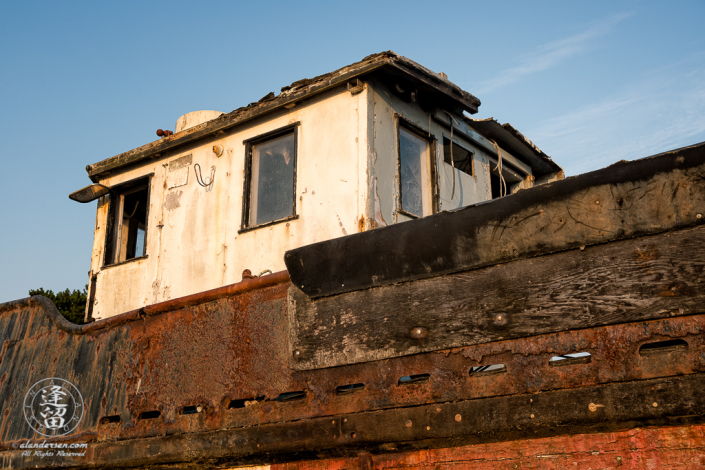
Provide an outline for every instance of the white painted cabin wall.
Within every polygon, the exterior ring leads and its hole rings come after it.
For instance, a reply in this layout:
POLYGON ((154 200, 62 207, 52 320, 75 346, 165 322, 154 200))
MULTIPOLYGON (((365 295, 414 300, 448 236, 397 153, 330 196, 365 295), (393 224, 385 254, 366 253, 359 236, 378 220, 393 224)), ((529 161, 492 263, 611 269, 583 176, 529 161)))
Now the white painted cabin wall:
MULTIPOLYGON (((443 146, 443 137, 450 139, 450 127, 441 124, 426 112, 416 103, 405 102, 387 86, 374 79, 371 83, 370 101, 374 116, 373 123, 373 166, 371 173, 374 182, 376 215, 377 226, 410 220, 406 215, 397 213, 399 178, 397 165, 398 153, 397 127, 394 117, 395 112, 408 121, 437 139, 436 154, 437 181, 439 192, 439 210, 451 210, 491 199, 490 172, 490 157, 484 149, 454 132, 453 141, 474 153, 474 164, 475 176, 469 176, 456 169, 456 185, 454 197, 451 199, 453 181, 451 165, 444 163, 443 146)), ((468 134, 474 134, 459 116, 456 116, 455 128, 468 134)), ((502 148, 503 155, 516 161, 510 153, 502 148)), ((527 178, 524 187, 530 187, 532 178, 527 178)), ((522 169, 532 171, 523 164, 522 169)))
POLYGON ((285 269, 283 254, 289 249, 357 232, 371 215, 367 171, 370 154, 366 137, 368 133, 368 88, 354 96, 342 87, 299 103, 293 108, 266 116, 258 121, 240 126, 219 138, 201 141, 195 146, 174 152, 168 156, 101 180, 102 184, 113 186, 154 172, 150 193, 147 236, 147 257, 112 266, 102 267, 108 209, 107 197, 101 198, 97 212, 91 268, 97 276, 93 318, 101 319, 163 301, 239 282, 244 269, 250 269, 254 275, 269 268, 274 272, 285 269), (296 122, 300 122, 297 133, 296 212, 298 219, 238 234, 241 227, 245 158, 245 140, 296 122), (167 189, 168 163, 188 154, 192 155, 187 185, 167 189), (209 178, 212 165, 216 167, 215 181, 210 192, 196 182, 194 164, 199 164, 204 178, 209 178), (224 154, 218 158, 212 150, 214 145, 224 146, 224 154))
MULTIPOLYGON (((268 269, 274 272, 285 269, 283 252, 297 247, 410 219, 397 211, 399 186, 396 113, 437 139, 435 158, 440 210, 450 210, 490 199, 490 157, 483 148, 455 133, 452 140, 474 153, 475 177, 456 172, 456 195, 451 201, 452 169, 443 160, 443 136, 450 138, 450 129, 421 109, 418 104, 405 102, 380 81, 371 78, 361 92, 353 95, 342 87, 308 99, 287 110, 278 111, 238 127, 218 138, 205 139, 194 145, 101 180, 106 186, 114 186, 153 173, 150 192, 147 237, 147 257, 108 267, 102 266, 109 203, 105 196, 98 203, 91 269, 97 276, 93 318, 101 319, 163 301, 239 282, 245 268, 256 274, 268 269), (300 123, 297 132, 296 209, 297 219, 241 233, 242 205, 245 166, 245 141, 296 122, 300 123), (191 154, 186 185, 169 188, 177 172, 169 172, 170 162, 191 154), (204 178, 209 179, 212 165, 216 168, 214 184, 210 192, 196 182, 194 164, 199 164, 204 178), (223 156, 217 157, 213 151, 214 144, 224 147, 223 156)), ((478 135, 458 117, 458 129, 470 135, 478 135)), ((529 177, 523 186, 530 187, 529 177)))

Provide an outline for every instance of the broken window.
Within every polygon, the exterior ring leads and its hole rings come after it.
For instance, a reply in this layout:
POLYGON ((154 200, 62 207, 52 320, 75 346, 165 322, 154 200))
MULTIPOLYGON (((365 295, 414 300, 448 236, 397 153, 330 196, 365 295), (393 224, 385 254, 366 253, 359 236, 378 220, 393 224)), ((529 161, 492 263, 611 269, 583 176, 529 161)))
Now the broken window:
MULTIPOLYGON (((452 147, 452 157, 453 161, 452 165, 457 169, 471 176, 475 176, 473 158, 473 152, 468 150, 453 142, 452 147)), ((451 164, 451 143, 450 139, 443 137, 444 160, 446 164, 451 164)))
POLYGON ((149 178, 143 178, 135 182, 131 182, 117 187, 111 188, 108 227, 105 262, 106 265, 114 264, 145 256, 146 251, 147 220, 149 201, 149 178))
POLYGON ((430 160, 430 144, 427 140, 404 128, 399 127, 399 173, 400 211, 405 214, 417 217, 428 215, 432 212, 431 193, 430 160))
POLYGON ((528 177, 526 173, 509 164, 505 159, 502 160, 501 173, 499 168, 497 160, 493 158, 489 158, 490 174, 490 179, 491 197, 494 199, 514 193, 523 187, 523 184, 528 177))
POLYGON ((250 141, 247 148, 247 156, 248 176, 246 180, 245 199, 246 203, 243 228, 257 226, 286 219, 295 215, 296 136, 294 128, 268 135, 255 141, 250 141))

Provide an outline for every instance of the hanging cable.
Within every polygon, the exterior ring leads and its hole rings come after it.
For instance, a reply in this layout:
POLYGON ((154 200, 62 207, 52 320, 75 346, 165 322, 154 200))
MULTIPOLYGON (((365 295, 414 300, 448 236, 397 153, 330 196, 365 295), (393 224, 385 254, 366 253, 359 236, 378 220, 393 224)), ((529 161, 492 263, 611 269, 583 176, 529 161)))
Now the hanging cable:
POLYGON ((498 161, 495 170, 498 171, 499 176, 501 184, 499 190, 500 188, 500 197, 504 197, 507 193, 507 188, 506 183, 503 176, 503 162, 500 148, 497 143, 493 140, 491 140, 495 148, 497 155, 497 159, 498 161))
POLYGON ((211 166, 211 172, 210 179, 207 181, 204 180, 201 173, 201 167, 197 162, 194 166, 194 171, 196 175, 197 182, 202 186, 206 188, 206 191, 210 191, 214 182, 215 170, 216 170, 215 166, 211 166))
POLYGON ((137 208, 139 205, 140 200, 137 200, 137 201, 134 208, 132 212, 129 216, 123 216, 125 220, 126 219, 130 219, 135 215, 137 208))
POLYGON ((443 111, 448 115, 449 119, 449 123, 451 131, 450 138, 450 155, 452 170, 452 174, 453 178, 451 200, 454 198, 455 186, 456 185, 455 180, 456 180, 455 175, 455 170, 453 154, 453 133, 454 129, 453 122, 458 123, 448 111, 443 111))

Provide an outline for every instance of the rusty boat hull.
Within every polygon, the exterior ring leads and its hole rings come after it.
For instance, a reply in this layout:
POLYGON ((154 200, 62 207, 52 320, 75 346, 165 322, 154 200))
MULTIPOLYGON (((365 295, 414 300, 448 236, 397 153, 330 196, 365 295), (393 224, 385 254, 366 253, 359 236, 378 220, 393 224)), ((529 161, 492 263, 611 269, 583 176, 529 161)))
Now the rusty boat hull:
POLYGON ((338 468, 698 468, 705 465, 705 220, 705 145, 699 145, 556 182, 488 203, 302 248, 286 253, 288 270, 151 306, 83 326, 69 324, 46 298, 33 297, 0 305, 0 460, 4 468, 229 468, 265 464, 277 469, 338 468), (26 420, 27 394, 34 384, 51 376, 68 381, 80 391, 84 413, 73 431, 41 434, 26 420), (87 444, 78 455, 40 457, 27 443, 87 444))

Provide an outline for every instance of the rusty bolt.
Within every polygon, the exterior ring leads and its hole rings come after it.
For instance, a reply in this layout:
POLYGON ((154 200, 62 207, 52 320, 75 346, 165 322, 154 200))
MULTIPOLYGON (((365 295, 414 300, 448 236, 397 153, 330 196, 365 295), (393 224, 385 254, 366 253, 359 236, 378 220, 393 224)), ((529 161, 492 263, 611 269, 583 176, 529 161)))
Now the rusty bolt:
POLYGON ((455 420, 456 422, 460 422, 462 419, 462 418, 461 414, 456 414, 455 416, 455 420))
POLYGON ((594 412, 598 409, 596 408, 602 408, 605 406, 601 404, 597 404, 591 403, 588 406, 588 407, 591 412, 594 412))
POLYGON ((300 361, 301 357, 302 354, 300 350, 297 349, 293 351, 293 358, 298 361, 299 359, 300 361))
POLYGON ((410 335, 412 338, 417 339, 421 339, 426 338, 428 334, 428 330, 426 328, 422 327, 416 327, 411 330, 410 335))
POLYGON ((697 218, 699 219, 702 218, 702 214, 697 214, 696 217, 697 218))
POLYGON ((410 427, 412 426, 412 422, 411 420, 407 420, 405 424, 407 426, 405 427, 410 427))
POLYGON ((657 402, 655 402, 651 405, 653 405, 653 407, 658 407, 658 406, 657 402))
POLYGON ((243 280, 248 279, 253 279, 257 277, 253 275, 249 269, 245 269, 244 271, 243 269, 242 278, 243 280))
POLYGON ((534 416, 536 415, 532 414, 530 416, 532 419, 536 417, 534 416))
POLYGON ((499 326, 501 326, 507 324, 507 314, 505 313, 496 313, 494 319, 494 323, 499 326))
POLYGON ((351 438, 354 439, 356 438, 356 433, 352 432, 354 433, 351 433, 351 438))

